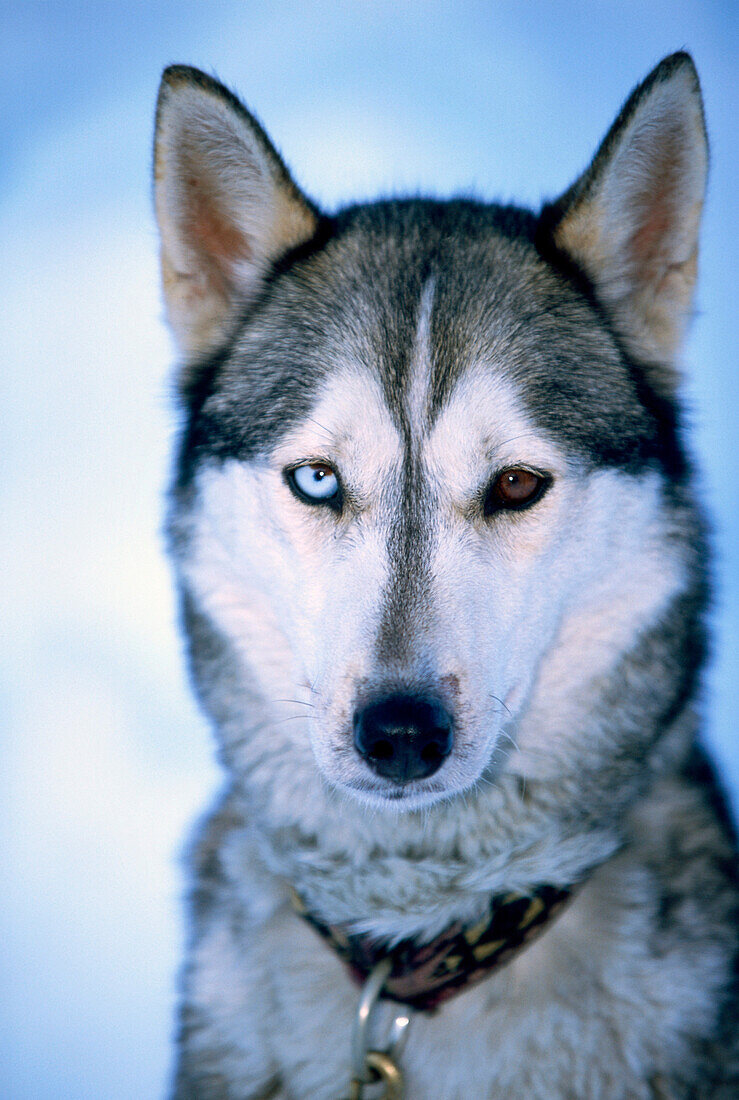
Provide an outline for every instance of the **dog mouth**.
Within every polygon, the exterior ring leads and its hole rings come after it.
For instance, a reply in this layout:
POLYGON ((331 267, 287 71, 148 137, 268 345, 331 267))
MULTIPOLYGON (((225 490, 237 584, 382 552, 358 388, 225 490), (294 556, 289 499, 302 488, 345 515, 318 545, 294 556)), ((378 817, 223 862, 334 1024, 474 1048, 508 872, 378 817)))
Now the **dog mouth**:
POLYGON ((454 792, 438 781, 432 784, 425 782, 411 782, 402 784, 379 782, 362 778, 342 782, 340 785, 354 797, 366 804, 375 807, 390 805, 398 809, 409 810, 420 808, 450 797, 454 792))

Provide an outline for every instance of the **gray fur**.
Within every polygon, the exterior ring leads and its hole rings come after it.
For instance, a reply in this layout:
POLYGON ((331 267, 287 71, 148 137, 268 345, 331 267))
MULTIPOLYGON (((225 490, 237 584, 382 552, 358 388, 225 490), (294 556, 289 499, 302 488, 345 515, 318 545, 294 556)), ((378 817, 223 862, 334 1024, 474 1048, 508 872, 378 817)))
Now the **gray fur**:
MULTIPOLYGON (((187 129, 187 103, 197 103, 201 129, 215 110, 219 132, 244 152, 268 228, 237 232, 241 188, 195 186, 195 216, 180 218, 175 199, 184 184, 160 182, 159 206, 165 256, 200 257, 187 272, 164 269, 170 312, 187 361, 182 388, 185 418, 171 502, 170 530, 195 689, 216 731, 227 778, 222 797, 198 828, 190 860, 194 873, 191 939, 183 977, 175 1100, 334 1100, 349 1088, 349 1037, 358 992, 336 957, 289 908, 293 886, 323 920, 387 939, 430 939, 456 920, 474 921, 496 891, 577 885, 575 901, 542 937, 499 972, 430 1016, 414 1019, 404 1062, 409 1100, 457 1100, 496 1096, 606 1100, 722 1098, 739 1095, 736 976, 738 895, 734 834, 696 731, 708 592, 704 522, 694 503, 675 394, 675 345, 689 312, 706 144, 697 76, 684 53, 665 60, 631 97, 582 180, 542 214, 466 201, 403 200, 362 205, 325 218, 299 193, 261 129, 228 91, 190 69, 165 73, 159 116, 157 165, 178 165, 171 143, 187 129), (352 713, 367 700, 393 690, 434 692, 455 717, 455 749, 438 774, 394 791, 363 771, 351 741, 352 713), (492 476, 519 460, 552 475, 552 489, 528 510, 485 516, 480 504, 492 476), (345 483, 340 513, 292 499, 283 464, 332 460, 345 483), (669 191, 656 211, 641 150, 647 130, 669 191), (182 296, 195 286, 193 322, 182 314, 182 296), (200 224, 219 261, 204 258, 200 224)), ((188 136, 188 164, 205 154, 188 136)))

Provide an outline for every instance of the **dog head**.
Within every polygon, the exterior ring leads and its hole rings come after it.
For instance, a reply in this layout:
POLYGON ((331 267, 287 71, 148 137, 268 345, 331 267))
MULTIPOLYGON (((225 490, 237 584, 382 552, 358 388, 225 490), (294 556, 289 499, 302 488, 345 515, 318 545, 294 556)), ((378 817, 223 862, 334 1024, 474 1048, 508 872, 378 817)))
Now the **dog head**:
POLYGON ((170 526, 199 693, 221 733, 226 759, 240 781, 266 783, 290 771, 294 798, 300 798, 300 778, 318 769, 329 785, 378 806, 414 809, 460 794, 503 770, 545 778, 606 767, 624 736, 649 738, 651 712, 669 704, 651 684, 655 661, 682 654, 685 638, 668 627, 677 601, 689 599, 697 528, 679 488, 687 476, 674 416, 675 354, 690 310, 707 155, 699 87, 691 59, 680 53, 665 60, 631 96, 586 172, 564 196, 538 214, 468 201, 393 201, 356 206, 326 218, 300 193, 259 124, 225 88, 197 71, 177 66, 164 72, 157 115, 155 174, 166 307, 184 362, 181 388, 185 419, 173 494, 170 526), (633 705, 593 708, 627 678, 633 705))

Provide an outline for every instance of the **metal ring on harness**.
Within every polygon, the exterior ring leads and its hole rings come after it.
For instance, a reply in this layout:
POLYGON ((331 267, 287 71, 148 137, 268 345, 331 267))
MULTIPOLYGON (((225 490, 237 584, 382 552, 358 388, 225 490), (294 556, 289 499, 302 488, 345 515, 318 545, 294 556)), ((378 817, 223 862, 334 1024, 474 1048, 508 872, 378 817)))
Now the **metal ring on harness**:
POLYGON ((370 1083, 378 1079, 377 1067, 373 1065, 371 1055, 379 1055, 387 1060, 394 1066, 403 1048, 407 1037, 410 1020, 410 1010, 399 1008, 393 1021, 387 1045, 382 1051, 370 1047, 370 1028, 373 1012, 377 1004, 383 986, 392 968, 392 961, 388 957, 376 965, 363 986, 355 1019, 352 1042, 353 1079, 358 1083, 370 1083))

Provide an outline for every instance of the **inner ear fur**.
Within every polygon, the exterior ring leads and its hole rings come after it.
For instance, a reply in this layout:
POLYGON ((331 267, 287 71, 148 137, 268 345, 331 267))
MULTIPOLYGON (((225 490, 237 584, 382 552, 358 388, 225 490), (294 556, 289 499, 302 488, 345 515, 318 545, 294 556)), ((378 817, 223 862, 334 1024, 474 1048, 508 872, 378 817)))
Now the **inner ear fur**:
POLYGON ((182 65, 164 70, 159 92, 156 115, 154 169, 155 205, 161 240, 161 268, 167 315, 179 348, 188 361, 203 355, 225 340, 235 315, 256 296, 270 267, 284 254, 311 239, 318 225, 318 212, 296 187, 281 159, 257 121, 227 88, 198 70, 182 65))
POLYGON ((708 151, 701 92, 693 60, 682 51, 665 58, 631 94, 586 171, 558 201, 542 209, 539 237, 571 260, 587 275, 599 300, 631 352, 653 366, 653 383, 663 390, 671 390, 677 378, 675 360, 691 311, 697 264, 699 225, 706 184, 708 151))

